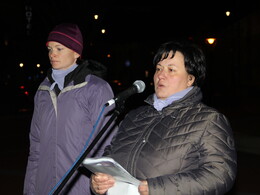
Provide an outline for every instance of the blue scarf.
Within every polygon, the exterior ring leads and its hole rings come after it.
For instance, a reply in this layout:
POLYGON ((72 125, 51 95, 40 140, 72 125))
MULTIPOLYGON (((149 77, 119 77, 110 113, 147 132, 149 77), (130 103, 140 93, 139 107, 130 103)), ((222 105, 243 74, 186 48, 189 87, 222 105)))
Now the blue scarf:
POLYGON ((79 65, 75 64, 73 65, 69 68, 65 70, 60 70, 52 69, 52 78, 53 78, 55 82, 51 85, 50 89, 53 90, 54 86, 55 88, 56 83, 61 91, 64 87, 64 84, 65 76, 74 70, 74 69, 79 65))
POLYGON ((155 93, 154 96, 154 101, 153 105, 156 110, 159 111, 160 111, 165 107, 169 105, 175 101, 176 101, 184 97, 193 87, 190 87, 186 89, 176 93, 170 96, 166 99, 164 100, 158 99, 158 98, 155 93))

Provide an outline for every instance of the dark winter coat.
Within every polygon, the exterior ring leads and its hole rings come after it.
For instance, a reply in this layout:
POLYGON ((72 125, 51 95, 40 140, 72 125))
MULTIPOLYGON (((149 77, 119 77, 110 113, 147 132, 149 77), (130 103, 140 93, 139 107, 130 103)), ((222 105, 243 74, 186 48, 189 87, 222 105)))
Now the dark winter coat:
POLYGON ((148 97, 146 105, 130 112, 120 125, 118 134, 113 140, 111 146, 107 147, 105 155, 109 155, 118 162, 135 177, 141 180, 147 180, 149 187, 149 195, 222 195, 231 189, 235 179, 237 166, 235 146, 231 127, 226 117, 216 110, 201 103, 202 95, 199 87, 194 87, 186 96, 166 107, 161 111, 154 110, 152 96, 148 97))

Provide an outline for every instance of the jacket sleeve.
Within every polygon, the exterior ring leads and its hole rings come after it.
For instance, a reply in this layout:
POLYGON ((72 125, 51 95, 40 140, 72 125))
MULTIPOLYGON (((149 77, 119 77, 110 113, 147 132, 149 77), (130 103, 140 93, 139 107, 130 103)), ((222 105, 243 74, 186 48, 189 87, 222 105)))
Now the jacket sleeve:
POLYGON ((198 167, 194 169, 186 169, 176 174, 160 176, 155 178, 148 179, 150 195, 172 194, 181 195, 187 194, 200 195, 222 195, 229 191, 233 185, 236 176, 237 160, 232 130, 226 118, 221 114, 213 114, 208 122, 206 122, 204 132, 198 145, 198 150, 199 156, 198 163, 198 167))
MULTIPOLYGON (((99 121, 96 125, 96 130, 91 143, 93 140, 106 124, 109 120, 112 115, 114 107, 114 105, 103 108, 107 101, 113 98, 114 96, 113 92, 109 84, 107 83, 106 83, 102 85, 98 87, 95 87, 96 89, 91 96, 89 101, 93 102, 92 103, 91 106, 92 106, 91 110, 93 111, 91 117, 94 125, 96 123, 98 118, 100 117, 99 121), (100 108, 104 109, 103 115, 99 116, 101 112, 100 108)), ((90 156, 101 157, 104 152, 105 147, 110 144, 111 141, 117 130, 117 126, 115 125, 115 121, 112 121, 111 125, 109 127, 98 142, 90 153, 90 156)))
POLYGON ((39 148, 40 138, 40 134, 39 125, 38 121, 40 116, 39 115, 39 109, 38 107, 36 97, 38 96, 35 96, 34 105, 34 110, 32 118, 30 132, 29 136, 30 144, 30 150, 27 165, 24 183, 24 194, 29 195, 35 194, 36 178, 38 166, 39 153, 40 147, 39 148))

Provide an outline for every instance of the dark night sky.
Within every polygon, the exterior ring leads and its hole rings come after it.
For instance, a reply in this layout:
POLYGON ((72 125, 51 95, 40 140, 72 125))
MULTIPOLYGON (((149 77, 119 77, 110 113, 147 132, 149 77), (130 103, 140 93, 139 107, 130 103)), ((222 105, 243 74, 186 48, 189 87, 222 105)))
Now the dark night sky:
POLYGON ((45 42, 49 32, 55 25, 61 22, 74 22, 78 24, 83 32, 85 47, 87 48, 89 44, 98 43, 102 45, 115 43, 150 42, 161 42, 179 37, 201 37, 214 36, 225 27, 250 13, 259 7, 259 2, 251 0, 247 1, 239 0, 198 1, 171 1, 167 0, 161 1, 137 1, 135 0, 123 2, 118 0, 97 0, 93 1, 79 0, 47 0, 43 1, 39 0, 10 0, 6 1, 1 1, 0 6, 1 29, 0 33, 1 41, 1 48, 6 43, 15 48, 14 53, 19 53, 20 56, 32 55, 27 53, 33 51, 35 58, 40 58, 45 48, 45 42), (31 15, 30 22, 31 28, 27 31, 28 20, 26 17, 26 10, 31 15), (100 14, 100 18, 97 22, 93 20, 93 14, 100 14), (107 34, 101 36, 100 29, 105 27, 107 34), (224 16, 227 10, 231 11, 231 17, 224 16))
MULTIPOLYGON (((0 20, 1 24, 0 39, 0 50, 3 57, 0 63, 2 68, 1 79, 1 85, 7 86, 5 81, 8 79, 13 82, 12 85, 19 85, 23 82, 27 82, 31 85, 31 81, 26 80, 38 71, 35 67, 35 63, 40 63, 45 70, 50 67, 45 46, 45 42, 49 32, 57 24, 63 22, 72 22, 77 23, 83 32, 84 44, 83 57, 88 58, 96 59, 108 66, 113 79, 123 79, 131 82, 135 77, 139 77, 138 70, 142 75, 146 68, 142 65, 150 65, 153 48, 157 48, 158 44, 172 39, 181 38, 188 38, 204 40, 207 36, 215 36, 229 25, 233 24, 242 18, 259 9, 259 1, 251 0, 245 1, 241 0, 191 1, 171 1, 167 0, 159 1, 141 1, 97 0, 93 1, 81 0, 9 0, 0 2, 0 20), (129 68, 121 67, 127 59, 131 60, 133 66, 129 68), (111 51, 113 61, 108 62, 105 55, 111 51), (18 64, 23 61, 26 65, 22 74, 18 64), (93 14, 99 14, 101 18, 97 21, 93 20, 93 14), (101 27, 106 29, 106 34, 102 35, 100 32, 101 27), (224 16, 227 10, 231 11, 231 17, 224 16), (26 16, 30 16, 30 24, 26 16), (31 25, 29 29, 25 28, 29 24, 31 25)), ((42 78, 40 78, 32 84, 36 86, 28 86, 31 90, 35 90, 42 78)))
POLYGON ((132 1, 124 2, 115 0, 109 1, 96 0, 94 4, 84 0, 47 0, 43 1, 37 0, 26 1, 16 0, 10 0, 5 2, 1 2, 1 17, 2 23, 1 33, 10 38, 22 36, 25 31, 27 21, 25 15, 25 6, 29 6, 32 12, 32 16, 31 20, 32 24, 31 34, 38 38, 45 38, 50 29, 57 23, 65 21, 72 21, 77 23, 89 34, 97 24, 93 24, 92 18, 94 13, 102 14, 98 25, 106 28, 108 33, 112 36, 114 40, 120 39, 122 41, 145 39, 154 39, 162 36, 170 37, 173 35, 187 35, 187 36, 199 34, 203 31, 207 30, 207 34, 220 29, 229 22, 237 19, 249 13, 257 7, 259 3, 255 1, 229 0, 231 1, 173 1, 132 1), (225 10, 231 10, 231 16, 228 22, 225 16, 225 10))

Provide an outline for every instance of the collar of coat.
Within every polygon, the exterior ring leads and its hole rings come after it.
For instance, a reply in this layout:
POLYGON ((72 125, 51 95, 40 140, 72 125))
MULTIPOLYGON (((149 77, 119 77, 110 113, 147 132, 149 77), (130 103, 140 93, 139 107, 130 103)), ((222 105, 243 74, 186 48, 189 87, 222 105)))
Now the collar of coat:
MULTIPOLYGON (((85 79, 87 75, 92 74, 102 78, 104 78, 106 74, 107 69, 106 68, 104 65, 96 61, 92 60, 84 60, 86 61, 81 61, 77 67, 71 72, 67 75, 65 76, 64 83, 64 88, 67 86, 73 81, 74 86, 75 85, 85 82, 85 79)), ((50 68, 47 73, 47 76, 51 84, 52 84, 55 82, 53 78, 52 77, 52 68, 50 68)), ((57 85, 54 87, 56 94, 60 94, 60 90, 57 85)))
MULTIPOLYGON (((67 75, 66 76, 64 82, 64 87, 69 86, 67 85, 73 81, 74 83, 74 85, 80 84, 80 83, 84 82, 87 75, 92 74, 99 77, 103 78, 106 76, 107 68, 102 64, 96 61, 92 60, 86 60, 81 62, 80 62, 77 68, 75 69, 67 75)), ((52 69, 50 68, 47 73, 47 76, 51 84, 55 82, 51 75, 52 75, 52 69)))
MULTIPOLYGON (((179 107, 188 106, 188 105, 196 103, 201 102, 203 96, 200 88, 196 86, 194 86, 192 90, 187 93, 184 97, 176 101, 175 101, 171 104, 164 108, 164 109, 170 107, 179 107)), ((152 94, 148 96, 148 98, 144 101, 147 103, 152 106, 154 101, 153 94, 152 94)))

